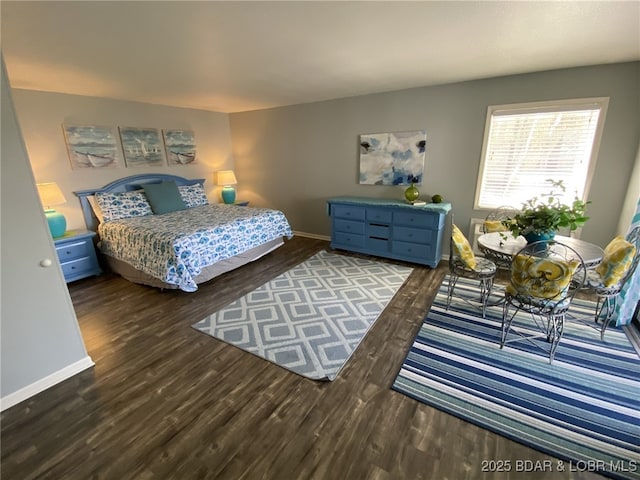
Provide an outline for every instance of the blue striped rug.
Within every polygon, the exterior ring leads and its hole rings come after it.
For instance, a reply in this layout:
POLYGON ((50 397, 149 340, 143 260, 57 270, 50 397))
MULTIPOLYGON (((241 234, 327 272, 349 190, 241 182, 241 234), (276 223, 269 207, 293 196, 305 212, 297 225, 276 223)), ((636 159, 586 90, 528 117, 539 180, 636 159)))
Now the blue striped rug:
MULTIPOLYGON (((621 329, 609 328, 602 343, 598 331, 578 323, 565 323, 565 331, 552 366, 543 351, 525 342, 516 342, 499 349, 502 306, 489 307, 486 319, 482 319, 478 310, 463 302, 454 299, 448 312, 445 308, 447 278, 445 279, 430 311, 412 345, 392 388, 410 397, 565 461, 567 470, 580 471, 594 471, 615 478, 640 479, 640 358, 621 329)), ((474 283, 460 279, 457 287, 464 295, 475 297, 479 293, 474 283)), ((575 300, 574 310, 588 312, 592 305, 589 301, 575 300)))

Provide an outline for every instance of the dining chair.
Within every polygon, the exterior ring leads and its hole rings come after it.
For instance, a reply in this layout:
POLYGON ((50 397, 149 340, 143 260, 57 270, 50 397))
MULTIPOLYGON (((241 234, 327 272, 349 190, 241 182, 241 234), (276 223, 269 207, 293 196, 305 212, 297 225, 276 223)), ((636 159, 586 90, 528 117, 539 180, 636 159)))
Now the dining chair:
POLYGON ((574 249, 557 241, 543 241, 528 244, 515 255, 512 262, 510 279, 505 291, 500 348, 504 348, 505 344, 524 340, 548 353, 549 363, 553 362, 556 351, 563 334, 566 314, 577 291, 583 284, 574 279, 576 272, 584 271, 584 261, 574 249), (534 341, 541 338, 547 342, 534 341))
POLYGON ((485 218, 482 225, 482 233, 503 232, 508 231, 507 227, 505 227, 502 221, 513 217, 519 210, 513 206, 503 205, 489 212, 485 218))
MULTIPOLYGON (((452 223, 452 230, 450 240, 449 271, 446 308, 448 311, 459 278, 464 278, 478 280, 480 284, 480 305, 483 319, 485 317, 487 304, 492 289, 497 268, 495 264, 491 260, 481 257, 475 255, 471 246, 468 240, 456 225, 452 223)), ((473 305, 468 298, 459 295, 459 298, 473 305)))
MULTIPOLYGON (((509 232, 508 228, 502 223, 503 221, 513 217, 519 211, 514 206, 503 205, 489 212, 483 221, 481 229, 483 233, 505 232, 509 232)), ((491 252, 492 251, 483 252, 484 256, 496 264, 497 268, 504 269, 508 269, 511 264, 511 258, 507 256, 491 252)))
POLYGON ((593 317, 575 316, 572 318, 600 331, 601 340, 604 340, 604 335, 614 313, 619 296, 625 284, 632 276, 640 261, 640 226, 631 230, 626 237, 617 236, 605 247, 602 261, 596 268, 587 270, 583 290, 596 296, 596 305, 593 317))

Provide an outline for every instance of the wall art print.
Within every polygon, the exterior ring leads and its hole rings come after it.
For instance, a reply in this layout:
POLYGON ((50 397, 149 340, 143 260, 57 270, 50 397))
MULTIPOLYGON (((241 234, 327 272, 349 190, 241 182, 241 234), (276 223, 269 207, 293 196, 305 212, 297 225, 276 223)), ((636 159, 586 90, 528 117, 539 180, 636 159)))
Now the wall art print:
POLYGON ((69 157, 72 169, 90 169, 117 168, 121 166, 121 158, 117 135, 114 127, 96 126, 83 126, 63 125, 63 131, 65 138, 69 157))
POLYGON ((126 166, 135 168, 149 166, 158 166, 164 163, 164 150, 160 130, 153 128, 119 127, 120 135, 126 166))
POLYGON ((166 150, 167 160, 169 165, 184 165, 196 163, 197 155, 194 132, 189 130, 163 130, 164 141, 166 150))
POLYGON ((409 185, 413 183, 422 184, 426 144, 426 131, 408 131, 403 132, 368 134, 360 134, 360 164, 359 183, 373 185, 409 185))

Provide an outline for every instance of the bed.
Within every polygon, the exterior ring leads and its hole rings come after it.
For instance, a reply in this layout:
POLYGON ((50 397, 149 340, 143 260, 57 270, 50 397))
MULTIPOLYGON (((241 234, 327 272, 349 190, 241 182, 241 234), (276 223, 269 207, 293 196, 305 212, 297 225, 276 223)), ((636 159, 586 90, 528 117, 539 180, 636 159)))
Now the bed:
POLYGON ((107 266, 113 271, 130 281, 155 287, 195 292, 201 283, 253 261, 281 246, 293 233, 285 215, 278 210, 232 205, 209 203, 204 190, 204 179, 190 179, 168 174, 142 174, 123 178, 110 183, 101 188, 74 192, 79 199, 87 228, 98 233, 98 247, 107 266))

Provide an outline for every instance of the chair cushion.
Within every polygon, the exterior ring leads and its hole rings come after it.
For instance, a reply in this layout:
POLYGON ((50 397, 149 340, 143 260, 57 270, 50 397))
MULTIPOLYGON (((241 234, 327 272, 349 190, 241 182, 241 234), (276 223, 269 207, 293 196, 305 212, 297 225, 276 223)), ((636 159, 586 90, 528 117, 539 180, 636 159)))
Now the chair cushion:
POLYGON ((596 268, 597 273, 601 276, 603 285, 609 287, 620 282, 631 266, 634 257, 636 253, 636 247, 631 243, 627 241, 621 236, 617 236, 605 247, 603 260, 596 268))
POLYGON ((615 295, 619 293, 622 288, 622 284, 618 283, 608 286, 604 285, 602 276, 594 269, 588 269, 587 272, 584 284, 584 287, 593 290, 596 294, 601 295, 615 295))
POLYGON ((468 268, 475 270, 477 263, 474 253, 467 239, 457 226, 454 224, 452 227, 452 234, 453 246, 455 250, 455 254, 461 259, 468 268))
POLYGON ((502 223, 500 220, 485 220, 483 224, 485 233, 502 232, 508 231, 507 230, 507 229, 502 223))
POLYGON ((485 258, 481 257, 476 257, 476 264, 475 271, 482 275, 489 275, 495 273, 497 268, 494 262, 485 258))
POLYGON ((550 299, 563 296, 568 289, 572 277, 581 262, 574 260, 568 262, 560 259, 540 258, 520 254, 513 258, 510 281, 506 288, 509 294, 515 296, 529 296, 539 298, 550 299))

